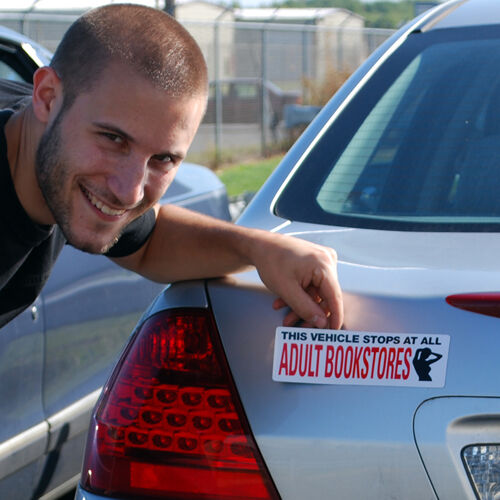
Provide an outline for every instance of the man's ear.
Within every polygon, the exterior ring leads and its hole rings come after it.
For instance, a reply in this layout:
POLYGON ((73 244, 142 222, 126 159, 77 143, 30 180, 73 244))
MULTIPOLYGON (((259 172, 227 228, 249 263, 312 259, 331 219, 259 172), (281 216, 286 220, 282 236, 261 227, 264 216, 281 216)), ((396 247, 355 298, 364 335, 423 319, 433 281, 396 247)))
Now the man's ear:
POLYGON ((58 113, 62 105, 63 96, 62 91, 62 84, 59 77, 53 68, 45 66, 40 68, 34 73, 33 80, 33 87, 32 104, 35 115, 39 121, 45 124, 49 123, 58 113))

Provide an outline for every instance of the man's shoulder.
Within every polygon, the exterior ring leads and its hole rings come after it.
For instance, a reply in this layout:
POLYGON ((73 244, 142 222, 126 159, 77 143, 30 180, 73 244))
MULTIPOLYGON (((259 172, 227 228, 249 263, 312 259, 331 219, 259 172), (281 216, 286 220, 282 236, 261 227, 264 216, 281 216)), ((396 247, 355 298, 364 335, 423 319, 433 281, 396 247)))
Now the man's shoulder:
POLYGON ((30 102, 32 90, 32 85, 24 82, 18 82, 2 79, 0 79, 0 109, 10 108, 15 110, 20 109, 30 102))

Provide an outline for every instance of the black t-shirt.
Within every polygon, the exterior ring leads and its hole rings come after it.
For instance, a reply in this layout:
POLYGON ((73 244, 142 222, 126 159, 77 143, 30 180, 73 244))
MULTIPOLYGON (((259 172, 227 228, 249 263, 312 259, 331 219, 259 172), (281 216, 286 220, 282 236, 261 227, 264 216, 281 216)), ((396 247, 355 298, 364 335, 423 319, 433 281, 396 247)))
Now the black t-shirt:
MULTIPOLYGON (((66 241, 64 236, 58 226, 42 226, 32 221, 23 208, 17 196, 11 176, 7 155, 7 146, 4 131, 5 124, 13 112, 10 110, 2 110, 0 114, 0 231, 1 238, 0 251, 0 328, 29 306, 37 297, 48 278, 56 260, 66 241)), ((141 217, 127 226, 120 239, 106 255, 112 257, 120 257, 134 253, 146 242, 155 225, 155 215, 152 209, 141 217)), ((4 83, 0 88, 0 93, 6 87, 4 83)))

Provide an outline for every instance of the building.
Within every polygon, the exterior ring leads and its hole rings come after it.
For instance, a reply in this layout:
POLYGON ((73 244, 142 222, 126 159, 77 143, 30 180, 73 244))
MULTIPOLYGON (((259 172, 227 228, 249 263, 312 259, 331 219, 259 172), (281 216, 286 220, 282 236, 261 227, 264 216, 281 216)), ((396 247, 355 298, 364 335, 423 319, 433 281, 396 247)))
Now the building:
POLYGON ((234 22, 234 10, 203 0, 177 0, 175 6, 175 18, 184 25, 195 39, 201 48, 208 65, 210 79, 221 78, 232 75, 234 67, 234 41, 235 37, 234 22))
POLYGON ((259 73, 254 66, 254 61, 265 61, 268 71, 267 78, 286 86, 283 75, 296 81, 305 78, 322 80, 330 70, 345 71, 352 71, 366 58, 369 52, 368 41, 363 30, 365 23, 362 17, 348 10, 339 8, 248 8, 235 10, 235 19, 241 27, 236 33, 235 42, 237 74, 243 76, 259 73), (253 26, 253 30, 243 29, 243 23, 253 26), (254 54, 260 45, 262 54, 254 54))

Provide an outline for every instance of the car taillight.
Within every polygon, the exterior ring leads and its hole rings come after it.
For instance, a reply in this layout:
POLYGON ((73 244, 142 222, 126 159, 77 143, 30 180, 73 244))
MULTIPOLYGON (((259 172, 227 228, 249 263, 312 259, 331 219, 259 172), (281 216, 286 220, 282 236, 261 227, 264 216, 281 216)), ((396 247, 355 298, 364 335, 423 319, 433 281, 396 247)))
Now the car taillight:
POLYGON ((475 293, 466 293, 447 296, 446 299, 447 303, 455 307, 469 311, 481 314, 500 318, 500 292, 477 292, 475 293))
POLYGON ((82 473, 82 485, 86 490, 100 494, 138 498, 191 499, 273 499, 279 498, 258 450, 237 395, 212 317, 206 309, 177 309, 161 312, 151 317, 138 329, 118 364, 93 415, 82 473))
POLYGON ((462 451, 462 458, 472 485, 478 499, 483 500, 495 499, 500 497, 500 444, 478 444, 465 447, 462 451))

